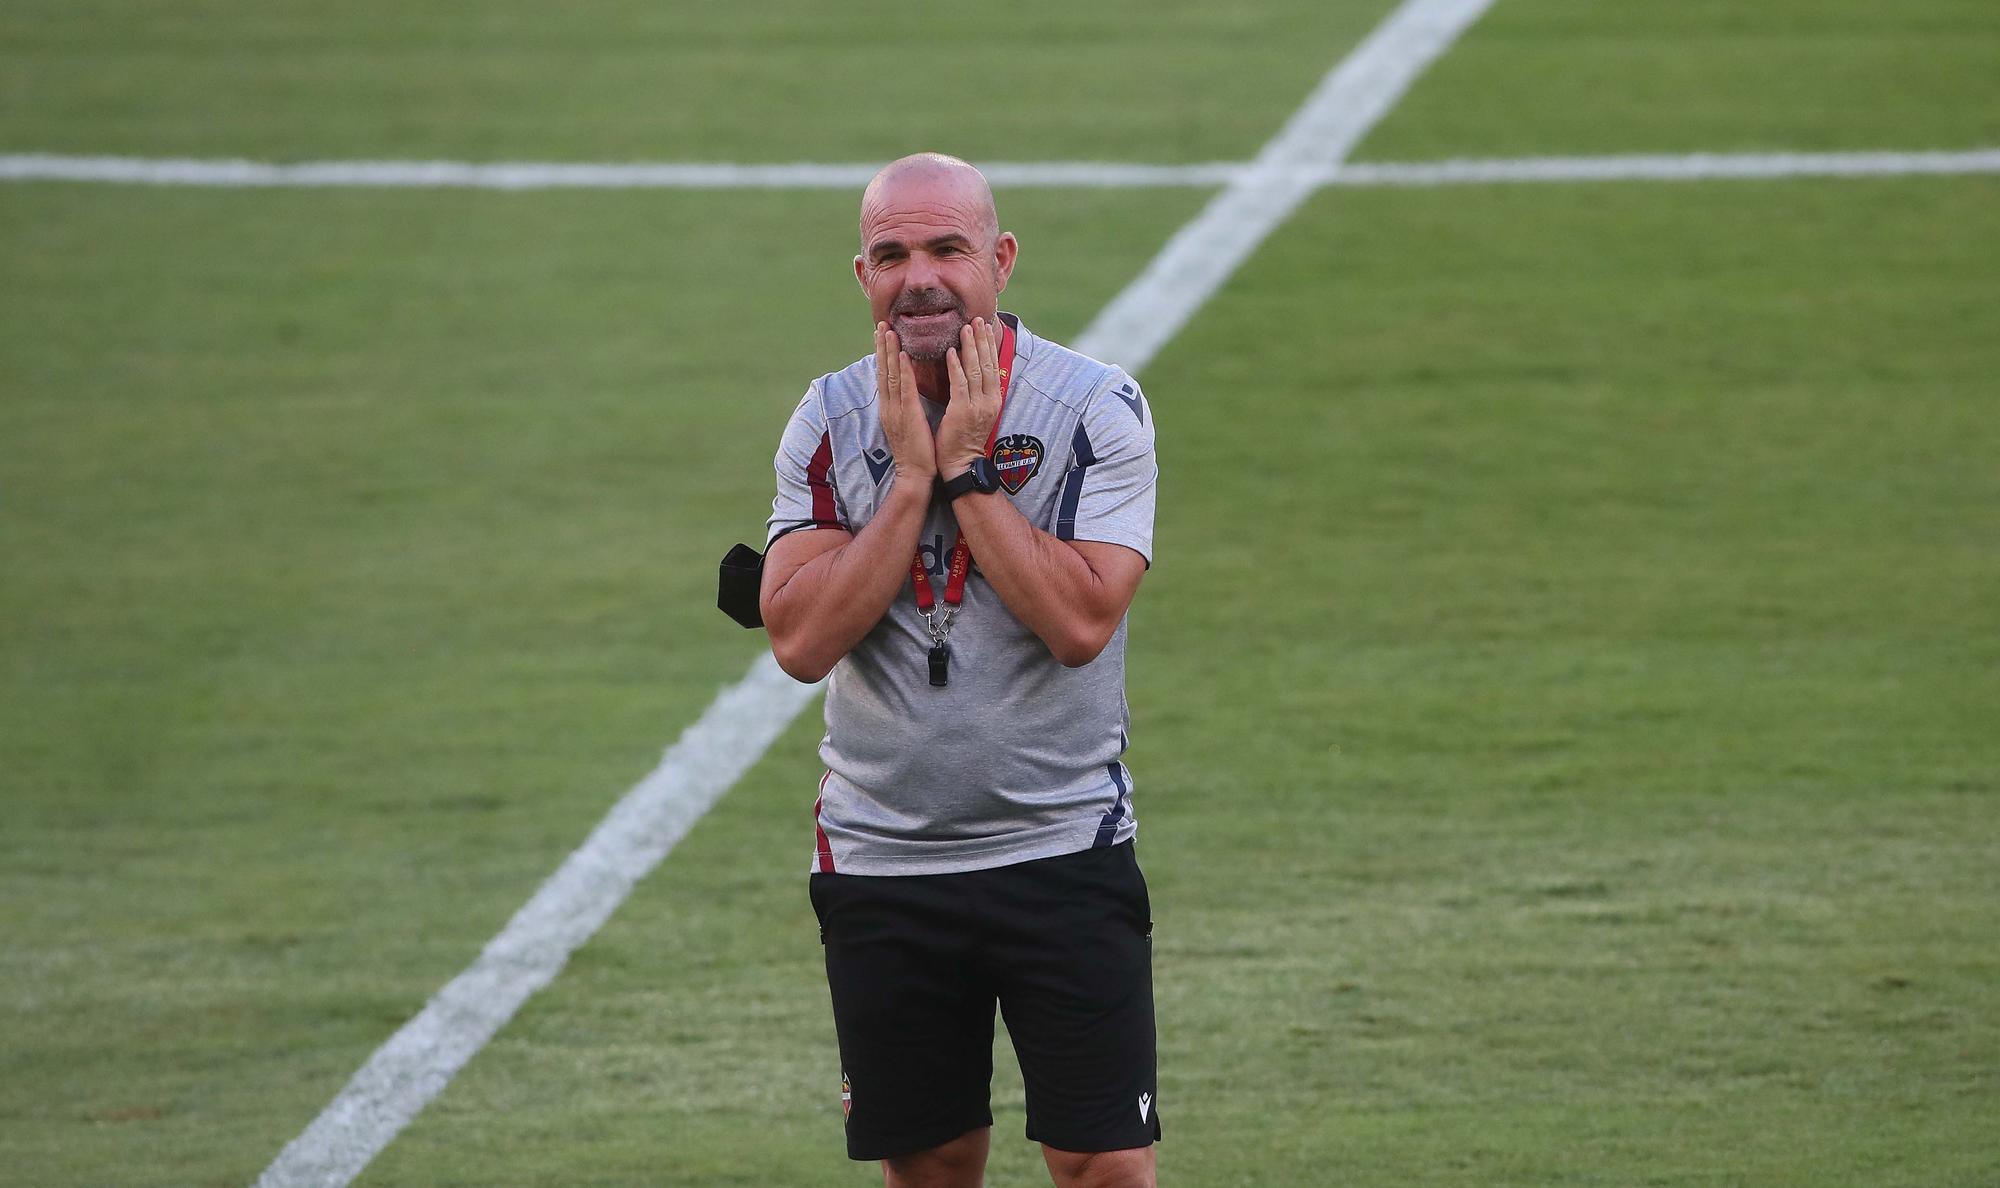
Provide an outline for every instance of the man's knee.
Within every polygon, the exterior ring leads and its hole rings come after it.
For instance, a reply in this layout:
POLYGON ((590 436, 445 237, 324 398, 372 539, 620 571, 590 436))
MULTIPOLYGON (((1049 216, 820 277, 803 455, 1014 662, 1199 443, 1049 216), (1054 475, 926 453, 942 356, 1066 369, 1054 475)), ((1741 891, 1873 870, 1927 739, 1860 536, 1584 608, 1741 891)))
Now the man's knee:
POLYGON ((1057 1188, 1156 1188, 1154 1148, 1149 1147, 1093 1153, 1066 1152, 1044 1145, 1043 1154, 1057 1188))
POLYGON ((977 1188, 982 1183, 990 1139, 990 1128, 981 1127, 940 1146, 910 1155, 883 1160, 885 1188, 977 1188))

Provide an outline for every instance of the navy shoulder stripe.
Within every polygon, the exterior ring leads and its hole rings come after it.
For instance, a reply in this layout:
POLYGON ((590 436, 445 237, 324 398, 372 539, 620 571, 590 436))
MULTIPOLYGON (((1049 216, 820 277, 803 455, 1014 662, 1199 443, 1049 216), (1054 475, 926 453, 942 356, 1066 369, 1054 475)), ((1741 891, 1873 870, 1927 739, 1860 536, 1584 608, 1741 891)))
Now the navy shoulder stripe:
POLYGON ((1056 532, 1057 539, 1067 541, 1074 539, 1076 517, 1082 487, 1087 469, 1097 461, 1083 423, 1079 420, 1072 442, 1074 465, 1066 476, 1060 500, 1056 532))

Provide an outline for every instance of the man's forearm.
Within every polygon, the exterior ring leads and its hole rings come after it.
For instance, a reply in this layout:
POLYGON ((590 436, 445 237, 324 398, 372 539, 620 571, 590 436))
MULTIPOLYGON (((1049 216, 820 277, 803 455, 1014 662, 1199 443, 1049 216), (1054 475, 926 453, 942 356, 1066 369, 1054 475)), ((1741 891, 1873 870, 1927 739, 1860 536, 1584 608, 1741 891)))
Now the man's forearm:
POLYGON ((824 675, 878 623, 906 581, 932 494, 931 481, 897 477, 877 514, 852 539, 809 560, 784 579, 765 601, 764 616, 774 651, 785 671, 800 679, 815 680, 824 675))
POLYGON ((963 495, 951 505, 961 531, 966 536, 979 570, 1012 614, 1040 638, 1059 662, 1072 667, 1090 662, 1102 650, 1123 615, 1130 595, 1106 584, 1078 550, 1031 524, 1003 494, 963 495))

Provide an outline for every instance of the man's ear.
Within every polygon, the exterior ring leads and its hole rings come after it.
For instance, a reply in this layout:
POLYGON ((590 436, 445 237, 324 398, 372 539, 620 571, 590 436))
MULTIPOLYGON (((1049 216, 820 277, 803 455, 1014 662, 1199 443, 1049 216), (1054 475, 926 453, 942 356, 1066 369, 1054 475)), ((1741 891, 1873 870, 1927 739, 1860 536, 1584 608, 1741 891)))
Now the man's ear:
POLYGON ((1004 291, 1010 278, 1018 253, 1018 243, 1015 236, 1011 233, 1002 232, 998 237, 994 248, 997 280, 996 293, 1004 291))
POLYGON ((855 275, 858 284, 866 291, 865 272, 865 258, 861 255, 855 255, 853 263, 855 275))

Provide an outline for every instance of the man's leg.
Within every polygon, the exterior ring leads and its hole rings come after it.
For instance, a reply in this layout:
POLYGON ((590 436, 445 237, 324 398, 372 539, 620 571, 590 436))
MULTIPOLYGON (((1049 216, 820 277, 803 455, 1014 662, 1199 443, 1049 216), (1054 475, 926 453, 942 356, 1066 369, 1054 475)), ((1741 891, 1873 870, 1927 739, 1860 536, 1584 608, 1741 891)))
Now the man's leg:
POLYGON ((1150 1147, 1095 1153, 1080 1153, 1063 1151, 1044 1145, 1043 1154, 1056 1188, 1156 1188, 1154 1150, 1150 1147))
POLYGON ((1153 1160, 1149 1148, 1161 1135, 1150 955, 1150 902, 1130 843, 1001 868, 987 876, 993 884, 986 953, 1000 984, 1001 1007, 1025 1078, 1028 1138, 1043 1144, 1045 1160, 1058 1185, 1151 1185, 1153 1160))
MULTIPOLYGON (((912 1177, 962 1166, 976 1146, 971 1183, 977 1184, 992 1117, 989 1104, 995 1001, 972 955, 963 894, 953 886, 960 876, 857 876, 815 872, 811 879, 812 900, 821 922, 844 1092, 848 1155, 855 1160, 884 1163, 887 1183, 898 1184, 891 1171, 905 1162, 912 1177)), ((949 1177, 908 1182, 958 1184, 949 1177)))
POLYGON ((948 1143, 930 1150, 882 1161, 885 1188, 980 1188, 988 1155, 991 1128, 983 1127, 971 1131, 948 1143))

